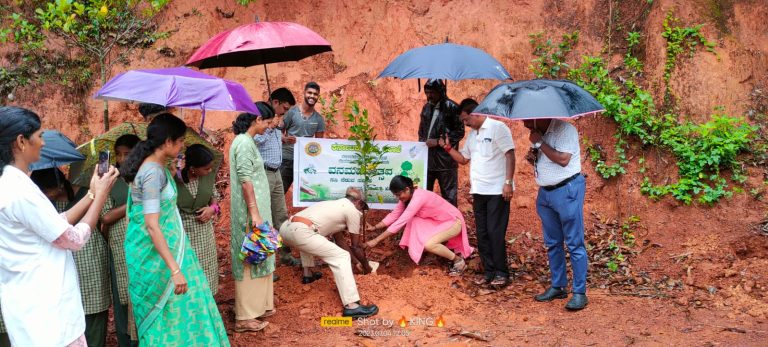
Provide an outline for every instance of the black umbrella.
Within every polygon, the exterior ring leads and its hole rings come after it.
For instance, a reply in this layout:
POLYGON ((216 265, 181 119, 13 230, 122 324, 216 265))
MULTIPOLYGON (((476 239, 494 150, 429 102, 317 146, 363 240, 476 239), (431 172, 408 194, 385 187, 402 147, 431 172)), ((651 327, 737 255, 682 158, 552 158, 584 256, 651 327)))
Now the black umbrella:
POLYGON ((64 135, 58 131, 52 130, 44 130, 42 137, 45 144, 41 150, 40 160, 29 165, 29 170, 38 170, 56 167, 69 164, 76 162, 85 160, 85 156, 78 152, 74 143, 64 135))
POLYGON ((588 92, 571 81, 565 80, 554 80, 538 79, 498 84, 490 92, 474 110, 473 114, 518 120, 531 119, 560 118, 574 118, 597 113, 604 111, 604 107, 588 92))

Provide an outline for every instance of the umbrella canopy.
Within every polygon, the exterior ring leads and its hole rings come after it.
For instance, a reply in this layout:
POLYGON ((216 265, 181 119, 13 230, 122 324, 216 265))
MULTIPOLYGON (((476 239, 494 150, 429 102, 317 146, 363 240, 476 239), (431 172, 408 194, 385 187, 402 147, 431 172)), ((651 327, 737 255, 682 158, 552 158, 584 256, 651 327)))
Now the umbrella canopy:
POLYGON ((425 78, 455 80, 472 79, 495 79, 502 80, 511 79, 510 75, 498 61, 482 50, 472 47, 450 43, 433 45, 412 49, 395 58, 377 77, 394 77, 402 79, 411 78, 425 78))
MULTIPOLYGON (((80 165, 71 169, 70 177, 75 177, 71 183, 78 185, 89 184, 94 168, 98 161, 98 153, 101 151, 107 151, 114 152, 114 144, 119 137, 128 134, 132 134, 137 136, 142 140, 146 140, 146 131, 148 124, 142 123, 125 122, 119 125, 83 144, 77 147, 78 154, 83 155, 84 162, 80 165)), ((216 171, 223 161, 223 154, 191 128, 188 128, 184 135, 184 146, 188 147, 194 144, 200 144, 211 150, 214 154, 214 171, 216 171)), ((111 164, 115 165, 115 157, 111 155, 111 164)))
POLYGON ((299 24, 288 22, 256 22, 243 25, 228 31, 220 33, 210 39, 197 50, 188 60, 186 65, 194 66, 202 69, 216 67, 243 67, 289 61, 297 61, 313 55, 332 50, 329 42, 313 31, 299 24))
POLYGON ((473 112, 472 114, 519 120, 528 119, 561 118, 574 118, 604 111, 604 107, 588 92, 571 81, 563 80, 552 80, 539 79, 500 84, 493 88, 473 112))
POLYGON ((41 150, 40 160, 29 165, 29 170, 38 170, 62 166, 76 162, 86 160, 85 156, 77 151, 75 143, 58 131, 54 130, 44 130, 42 136, 45 144, 41 150))
POLYGON ((167 106, 205 110, 238 111, 260 114, 253 101, 243 86, 238 83, 218 78, 184 67, 138 70, 133 70, 125 72, 111 79, 96 93, 95 98, 128 102, 137 102, 152 103, 167 106))

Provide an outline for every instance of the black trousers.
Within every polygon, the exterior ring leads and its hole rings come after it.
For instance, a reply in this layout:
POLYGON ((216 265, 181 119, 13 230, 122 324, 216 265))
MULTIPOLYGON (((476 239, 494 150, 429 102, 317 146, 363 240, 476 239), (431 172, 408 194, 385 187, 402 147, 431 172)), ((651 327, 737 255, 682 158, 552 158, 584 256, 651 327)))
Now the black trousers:
POLYGON ((438 171, 427 171, 427 177, 426 188, 431 191, 433 191, 435 182, 436 180, 439 184, 442 197, 453 205, 457 207, 458 179, 458 174, 457 169, 448 169, 450 170, 438 171))
POLYGON ((286 193, 291 186, 293 182, 293 170, 294 164, 293 160, 287 160, 283 159, 280 169, 281 178, 282 180, 284 193, 286 193))
POLYGON ((502 195, 487 195, 473 194, 473 206, 478 244, 478 249, 483 265, 486 278, 492 278, 498 276, 509 278, 509 273, 507 264, 506 245, 506 230, 508 225, 510 209, 510 202, 503 199, 502 195))

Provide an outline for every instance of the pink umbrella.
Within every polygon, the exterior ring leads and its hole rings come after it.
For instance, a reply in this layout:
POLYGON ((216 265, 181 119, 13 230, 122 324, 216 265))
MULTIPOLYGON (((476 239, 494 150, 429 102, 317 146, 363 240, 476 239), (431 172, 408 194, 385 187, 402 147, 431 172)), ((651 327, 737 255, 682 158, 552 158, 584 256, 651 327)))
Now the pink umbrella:
POLYGON ((289 61, 297 61, 313 55, 332 50, 329 42, 313 31, 299 24, 288 22, 260 22, 256 21, 218 34, 200 47, 187 61, 186 65, 194 66, 202 69, 216 67, 246 67, 264 64, 268 90, 270 90, 266 64, 289 61))

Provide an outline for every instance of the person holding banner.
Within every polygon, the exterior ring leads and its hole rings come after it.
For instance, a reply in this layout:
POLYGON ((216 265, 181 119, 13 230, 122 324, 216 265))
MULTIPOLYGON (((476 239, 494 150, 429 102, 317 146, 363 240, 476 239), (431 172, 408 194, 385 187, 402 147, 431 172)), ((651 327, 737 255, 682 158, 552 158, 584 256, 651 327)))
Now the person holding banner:
POLYGON ((440 196, 433 192, 423 189, 418 189, 410 178, 398 175, 391 180, 389 189, 400 201, 392 212, 387 215, 382 221, 368 229, 373 230, 387 230, 374 239, 369 241, 365 244, 367 248, 374 247, 380 242, 404 229, 403 235, 399 245, 403 248, 408 248, 408 252, 412 260, 418 264, 424 250, 450 260, 453 264, 449 271, 450 276, 459 276, 467 267, 464 259, 471 255, 472 249, 469 245, 464 217, 458 209, 440 196))
POLYGON ((285 115, 283 121, 283 127, 284 135, 282 138, 283 145, 282 158, 282 164, 280 168, 284 193, 288 191, 293 182, 294 158, 294 145, 296 142, 296 137, 313 137, 320 138, 324 137, 325 127, 325 120, 315 108, 316 103, 320 95, 320 86, 315 82, 310 82, 305 85, 304 92, 304 102, 289 109, 285 115))

